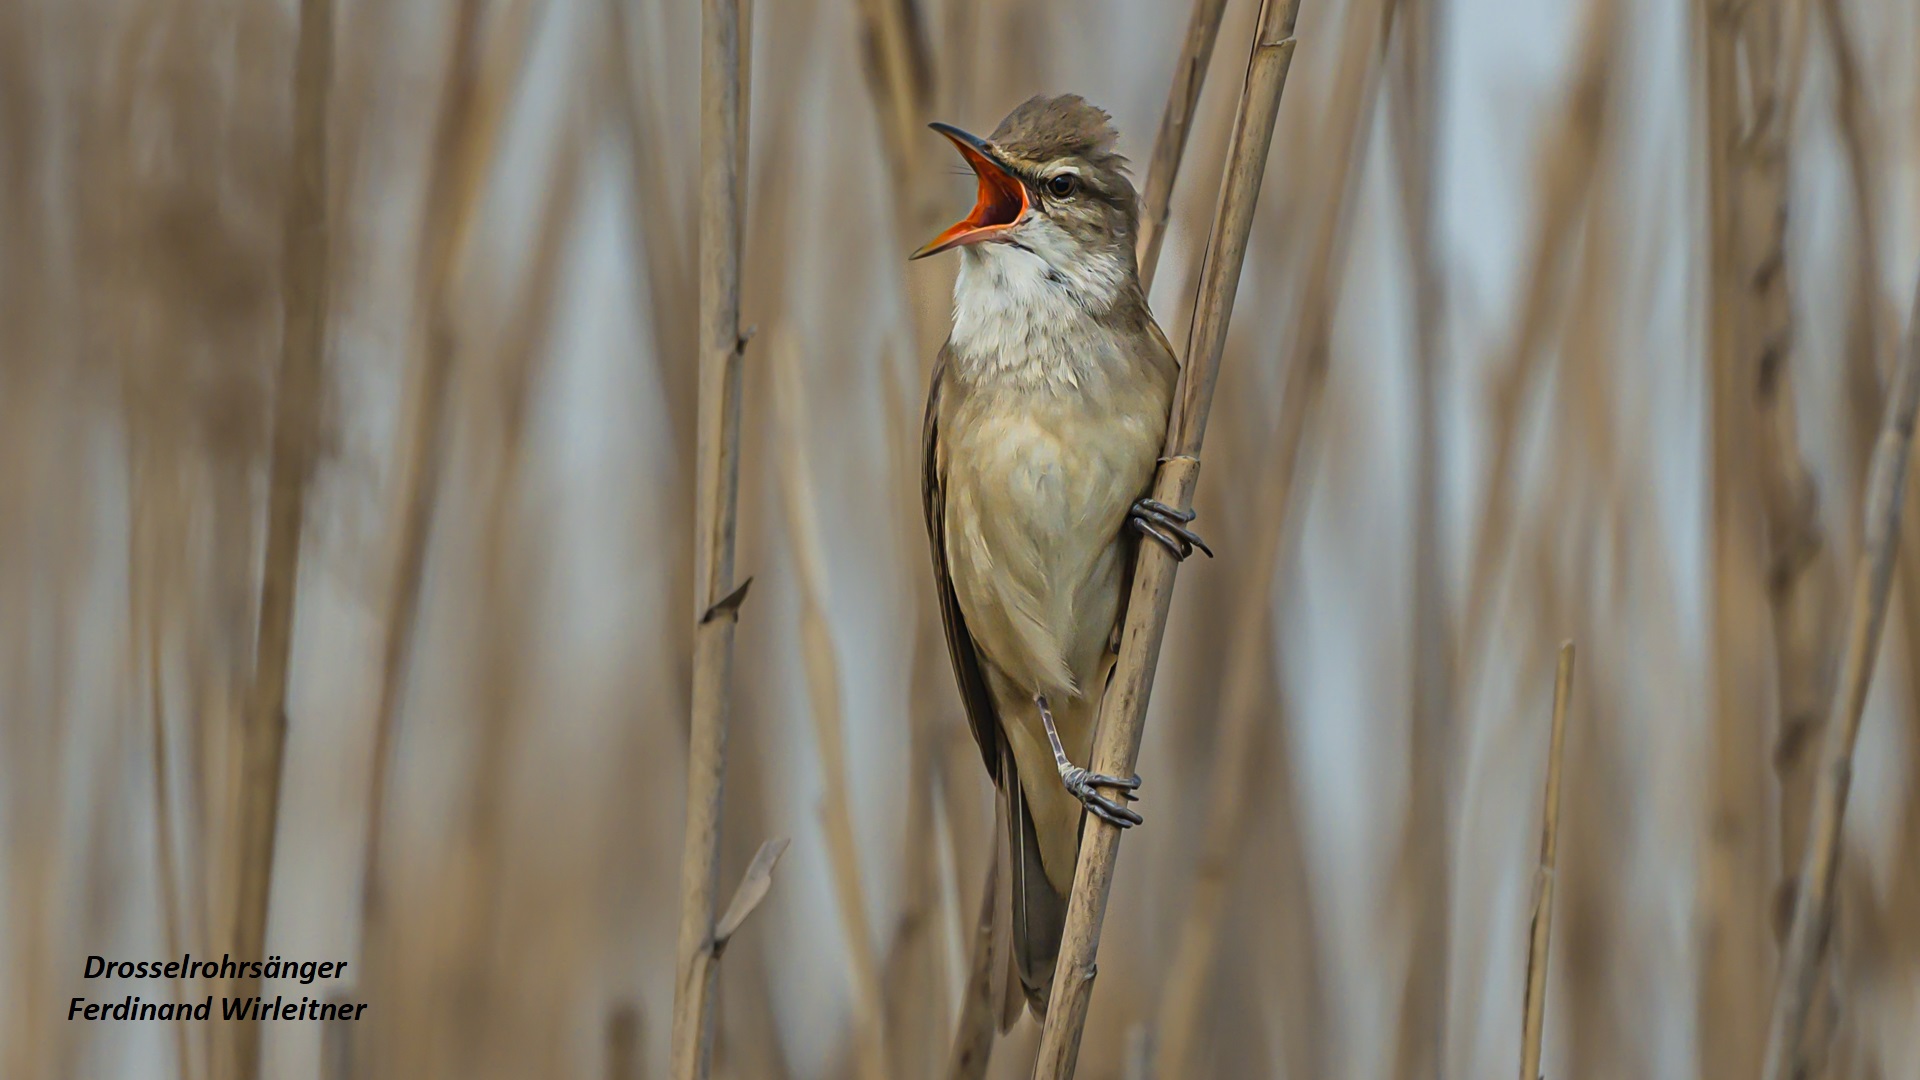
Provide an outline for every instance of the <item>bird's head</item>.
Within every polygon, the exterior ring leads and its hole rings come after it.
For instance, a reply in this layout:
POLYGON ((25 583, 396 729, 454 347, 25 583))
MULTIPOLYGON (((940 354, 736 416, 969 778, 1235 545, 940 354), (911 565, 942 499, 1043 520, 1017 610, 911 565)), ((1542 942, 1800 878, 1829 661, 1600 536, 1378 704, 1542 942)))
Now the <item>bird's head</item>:
POLYGON ((977 197, 972 212, 911 255, 916 259, 952 248, 973 245, 1007 244, 1025 250, 1061 272, 1083 271, 1093 264, 1105 264, 1133 276, 1135 264, 1133 249, 1138 214, 1136 193, 1125 173, 1126 162, 1114 149, 1117 137, 1107 113, 1076 95, 1034 97, 1014 109, 985 140, 943 123, 929 125, 952 141, 977 176, 977 197))

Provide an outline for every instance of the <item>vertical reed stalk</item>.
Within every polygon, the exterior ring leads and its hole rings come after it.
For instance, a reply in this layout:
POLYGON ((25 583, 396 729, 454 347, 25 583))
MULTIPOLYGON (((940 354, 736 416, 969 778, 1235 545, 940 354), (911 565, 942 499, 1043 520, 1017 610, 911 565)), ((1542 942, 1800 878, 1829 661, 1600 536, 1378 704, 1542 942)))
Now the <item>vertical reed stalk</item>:
MULTIPOLYGON (((153 788, 154 848, 163 945, 167 955, 176 956, 184 952, 182 903, 174 829, 172 774, 167 733, 163 663, 165 640, 162 619, 161 567, 156 522, 163 491, 151 467, 143 468, 137 459, 128 461, 132 503, 129 518, 128 612, 129 685, 139 686, 144 678, 153 788)), ((189 1021, 179 1020, 172 1024, 175 1066, 179 1080, 192 1080, 189 1021)), ((173 983, 174 1001, 185 1000, 188 980, 183 977, 173 983)), ((136 429, 136 446, 142 441, 136 429)))
MULTIPOLYGON (((490 156, 490 137, 481 133, 478 102, 481 5, 475 0, 463 0, 455 11, 452 42, 436 127, 419 243, 420 281, 414 301, 417 312, 427 322, 426 341, 411 372, 399 430, 395 502, 396 530, 394 560, 385 600, 381 670, 369 774, 369 801, 362 852, 361 918, 364 948, 381 922, 384 898, 382 841, 388 783, 402 697, 406 685, 425 563, 427 539, 442 457, 440 445, 454 345, 448 308, 462 243, 482 183, 476 174, 490 156)), ((376 966, 377 948, 365 952, 370 973, 376 966)))
POLYGON ((1401 994, 1394 1075, 1404 1080, 1445 1075, 1452 940, 1452 774, 1454 770, 1453 649, 1444 586, 1448 565, 1443 519, 1439 417, 1444 312, 1434 246, 1439 158, 1439 113, 1442 12, 1439 0, 1402 0, 1400 89, 1392 112, 1400 195, 1412 281, 1414 324, 1411 389, 1414 432, 1411 634, 1412 675, 1409 708, 1409 789, 1401 840, 1399 884, 1415 890, 1411 948, 1401 994))
MULTIPOLYGON (((313 465, 325 354, 329 280, 327 116, 333 64, 333 0, 301 0, 293 93, 293 152, 283 222, 283 336, 275 394, 266 548, 260 595, 254 670, 246 707, 238 822, 238 877, 231 945, 239 957, 264 958, 287 723, 286 700, 307 480, 313 465)), ((250 1080, 260 1075, 259 1019, 248 1018, 226 1025, 224 1076, 250 1080)), ((236 995, 257 994, 258 979, 238 981, 236 995)))
POLYGON ((1906 474, 1920 398, 1920 290, 1917 286, 1904 349, 1888 398, 1868 481, 1868 500, 1864 514, 1864 550, 1854 569, 1850 590, 1846 636, 1810 808, 1808 846, 1800 869, 1800 886, 1771 1008, 1763 1076, 1768 1080, 1803 1080, 1810 1075, 1808 1029, 1832 925, 1834 885, 1841 852, 1844 817, 1852 776, 1852 759, 1884 621, 1898 548, 1906 474))
POLYGON ((1738 30, 1734 5, 1702 0, 1698 25, 1703 33, 1709 247, 1706 342, 1710 393, 1712 754, 1704 876, 1701 889, 1701 990, 1698 1016, 1701 1075, 1714 1079, 1751 1077, 1758 1070, 1770 963, 1765 904, 1770 875, 1766 837, 1765 700, 1757 690, 1764 663, 1763 523, 1753 463, 1757 453, 1753 313, 1742 256, 1739 166, 1738 30))
MULTIPOLYGON (((1153 497, 1182 510, 1191 505, 1200 463, 1199 454, 1281 99, 1291 64, 1299 0, 1263 0, 1236 119, 1176 401, 1153 497)), ((1034 1080, 1064 1080, 1073 1074, 1092 989, 1099 932, 1111 886, 1120 829, 1097 819, 1085 827, 1034 1080)), ((1093 771, 1120 776, 1133 775, 1152 681, 1170 607, 1177 562, 1169 553, 1144 544, 1137 559, 1117 667, 1102 699, 1093 755, 1093 771)))
MULTIPOLYGON (((1746 284, 1755 395, 1760 499, 1765 525, 1764 589, 1770 616, 1777 697, 1777 718, 1772 759, 1779 787, 1778 824, 1780 875, 1770 910, 1774 939, 1784 945, 1797 889, 1797 871, 1806 847, 1807 823, 1831 665, 1837 581, 1832 551, 1820 520, 1818 485, 1800 450, 1799 415, 1793 371, 1795 344, 1787 244, 1792 103, 1782 96, 1782 86, 1798 83, 1797 72, 1782 69, 1782 56, 1805 54, 1782 41, 1790 20, 1782 2, 1745 4, 1739 15, 1750 128, 1740 140, 1733 160, 1742 279, 1746 284)), ((1820 1057, 1831 1038, 1830 1031, 1816 1037, 1815 1057, 1820 1057)))
MULTIPOLYGON (((1583 10, 1578 59, 1561 118, 1538 148, 1533 165, 1538 213, 1521 280, 1526 283, 1513 338, 1501 355, 1493 377, 1492 405, 1494 430, 1486 493, 1479 503, 1478 524, 1457 640, 1460 650, 1488 640, 1502 559, 1512 529, 1513 485, 1522 405, 1544 373, 1557 302, 1567 275, 1568 258, 1593 187, 1601 148, 1612 132, 1611 83, 1618 33, 1618 6, 1609 0, 1589 0, 1583 10)), ((1471 684, 1476 667, 1473 656, 1463 652, 1456 659, 1460 684, 1471 684)))
POLYGON ((1540 854, 1535 875, 1527 967, 1520 1080, 1539 1080, 1543 1040, 1548 968, 1556 875, 1562 760, 1565 722, 1570 700, 1575 655, 1572 641, 1561 644, 1554 688, 1548 763, 1543 801, 1543 820, 1540 854))
MULTIPOLYGON (((988 1068, 997 1031, 997 1018, 1007 988, 1009 940, 995 941, 997 929, 1004 940, 1011 931, 1011 916, 996 918, 996 909, 1002 905, 998 847, 988 860, 977 917, 973 922, 967 975, 962 992, 961 1005, 945 1073, 946 1080, 981 1080, 988 1068)), ((996 821, 996 836, 1004 835, 1004 826, 996 821)))
POLYGON ((1345 28, 1332 104, 1316 144, 1328 155, 1315 191, 1316 205, 1331 209, 1318 217, 1301 296, 1301 326, 1286 367, 1274 450, 1262 459, 1273 478, 1248 561, 1253 570, 1233 634, 1223 721, 1206 790, 1212 792, 1195 883, 1162 988, 1154 1041, 1154 1074, 1163 1077, 1193 1076, 1205 1066, 1197 1054, 1209 980, 1223 929, 1228 887, 1235 869, 1261 725, 1260 694, 1269 680, 1272 583, 1288 556, 1288 539, 1299 519, 1295 493, 1307 477, 1302 455, 1317 414, 1328 365, 1333 314, 1337 308, 1351 231, 1381 77, 1381 64, 1393 19, 1394 0, 1364 0, 1345 28))
POLYGON ((740 8, 737 0, 702 0, 699 419, 697 441, 696 561, 693 693, 670 1072, 671 1080, 704 1080, 710 1067, 713 1028, 712 1005, 718 970, 713 960, 715 907, 721 849, 720 828, 728 717, 731 701, 734 629, 745 586, 733 585, 738 492, 743 341, 739 324, 742 233, 740 217, 743 164, 739 141, 747 104, 741 90, 740 8))
POLYGON ((859 866, 859 846, 854 827, 837 656, 825 612, 828 594, 825 559, 815 507, 816 500, 807 459, 801 361, 797 344, 785 336, 774 347, 776 409, 783 439, 779 454, 783 467, 781 493, 802 594, 800 637, 824 785, 821 813, 828 845, 837 902, 848 947, 855 1012, 855 1048, 862 1080, 887 1080, 891 1074, 883 1023, 886 1012, 859 866))
POLYGON ((605 1050, 606 1056, 605 1080, 642 1080, 644 1073, 644 1030, 641 1011, 636 1003, 622 1000, 611 1007, 607 1017, 605 1050))
POLYGON ((1177 62, 1155 143, 1142 196, 1136 252, 1142 292, 1149 295, 1168 224, 1171 198, 1204 84, 1227 0, 1194 0, 1181 53, 1177 62))

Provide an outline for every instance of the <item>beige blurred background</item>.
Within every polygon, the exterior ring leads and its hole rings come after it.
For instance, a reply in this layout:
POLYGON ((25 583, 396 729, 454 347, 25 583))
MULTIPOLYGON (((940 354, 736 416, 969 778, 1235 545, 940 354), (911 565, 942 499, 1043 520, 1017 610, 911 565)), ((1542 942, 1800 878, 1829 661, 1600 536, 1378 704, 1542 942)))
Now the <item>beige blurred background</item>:
MULTIPOLYGON (((1815 738, 1781 738, 1822 719, 1861 522, 1861 484, 1920 257, 1920 9, 1901 1, 1307 0, 1217 399, 1197 508, 1219 558, 1185 566, 1142 754, 1146 824, 1124 842, 1079 1075, 1090 1078, 1495 1076, 1514 1072, 1555 646, 1578 641, 1544 1072, 1552 1078, 1755 1077, 1775 962, 1775 890, 1798 851, 1815 738), (1738 197, 1737 256, 1716 267, 1709 221, 1738 197), (1710 64, 1710 33, 1739 37, 1739 64, 1710 64)), ((284 767, 267 934, 270 953, 355 962, 346 996, 371 1003, 340 1073, 319 1022, 268 1025, 265 1076, 651 1078, 666 1074, 689 710, 699 139, 699 6, 680 0, 336 0, 322 215, 290 214, 297 0, 0 0, 0 911, 0 1070, 6 1077, 206 1077, 221 1024, 66 1022, 70 996, 170 995, 167 984, 82 985, 84 957, 153 958, 230 949, 243 785, 239 733, 257 685, 262 580, 293 581, 284 767), (317 302, 287 239, 316 226, 326 238, 323 359, 309 390, 277 403, 284 313, 317 302), (275 412, 313 424, 297 564, 266 565, 275 412)), ((857 986, 880 986, 893 1076, 939 1076, 991 833, 990 795, 933 630, 917 490, 919 411, 953 265, 903 255, 967 207, 972 184, 943 140, 921 128, 898 160, 873 95, 872 0, 757 0, 752 16, 740 576, 755 579, 739 623, 722 896, 766 837, 792 837, 769 896, 724 955, 715 1075, 744 1080, 853 1076, 857 986), (821 740, 800 643, 808 541, 840 699, 858 903, 829 860, 821 740)), ((1856 758, 1831 985, 1831 1078, 1920 1076, 1920 566, 1904 563, 1856 758)), ((1143 173, 1188 14, 1175 0, 901 0, 925 42, 918 112, 982 132, 1030 94, 1075 91, 1108 108, 1143 173)), ((1181 343, 1257 4, 1229 0, 1151 301, 1181 343)), ((992 1076, 1025 1077, 1037 1033, 1028 1019, 1000 1042, 992 1076)))

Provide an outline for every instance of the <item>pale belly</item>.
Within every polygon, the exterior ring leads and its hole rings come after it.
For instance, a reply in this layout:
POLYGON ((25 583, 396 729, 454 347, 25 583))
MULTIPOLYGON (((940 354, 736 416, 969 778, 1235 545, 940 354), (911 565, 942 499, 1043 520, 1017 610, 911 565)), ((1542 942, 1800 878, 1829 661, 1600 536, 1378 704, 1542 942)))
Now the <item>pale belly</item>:
POLYGON ((1075 415, 1069 407, 1042 412, 1001 410, 999 415, 958 424, 947 447, 947 555, 958 600, 974 640, 995 668, 1028 695, 1044 693, 1057 700, 1081 696, 1099 672, 1120 604, 1127 549, 1123 530, 1128 509, 1149 484, 1161 437, 1156 424, 1129 417, 1075 415))

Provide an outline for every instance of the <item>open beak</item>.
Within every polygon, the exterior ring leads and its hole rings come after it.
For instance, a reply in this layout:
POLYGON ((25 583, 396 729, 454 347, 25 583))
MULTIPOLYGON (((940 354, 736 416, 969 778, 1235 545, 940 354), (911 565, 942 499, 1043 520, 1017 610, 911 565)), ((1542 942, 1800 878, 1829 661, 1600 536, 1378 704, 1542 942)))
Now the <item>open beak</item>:
POLYGON ((1028 210, 1029 200, 1025 185, 993 157, 984 141, 953 126, 938 122, 928 125, 951 140, 975 172, 978 182, 975 206, 967 217, 944 231, 912 254, 909 259, 917 259, 960 246, 986 241, 1014 226, 1028 210))

